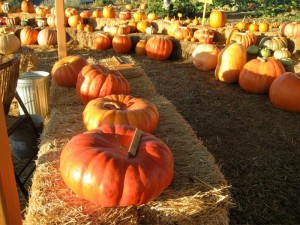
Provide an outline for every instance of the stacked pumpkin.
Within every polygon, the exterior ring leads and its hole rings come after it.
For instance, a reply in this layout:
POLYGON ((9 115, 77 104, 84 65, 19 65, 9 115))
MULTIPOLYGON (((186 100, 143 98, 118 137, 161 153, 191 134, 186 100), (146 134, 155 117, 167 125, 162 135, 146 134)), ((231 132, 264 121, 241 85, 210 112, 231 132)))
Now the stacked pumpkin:
POLYGON ((157 198, 171 183, 174 175, 174 161, 172 153, 168 146, 150 133, 156 129, 159 119, 159 114, 155 105, 146 100, 134 97, 129 95, 130 90, 128 82, 119 71, 110 70, 100 65, 91 65, 83 58, 79 56, 69 56, 55 63, 51 72, 53 81, 59 85, 70 87, 76 87, 77 93, 82 102, 86 106, 83 112, 83 121, 88 131, 73 137, 66 145, 62 151, 60 161, 60 171, 64 182, 77 195, 102 207, 141 205, 157 198))

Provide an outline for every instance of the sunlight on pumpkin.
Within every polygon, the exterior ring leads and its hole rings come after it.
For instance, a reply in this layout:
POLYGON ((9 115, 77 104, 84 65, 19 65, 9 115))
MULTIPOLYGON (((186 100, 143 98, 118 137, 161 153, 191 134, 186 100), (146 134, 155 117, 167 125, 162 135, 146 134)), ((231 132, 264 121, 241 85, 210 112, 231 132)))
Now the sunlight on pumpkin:
POLYGON ((72 174, 73 180, 76 180, 77 181, 81 179, 81 171, 79 170, 75 170, 71 172, 73 173, 72 174))
POLYGON ((92 177, 90 173, 88 173, 84 175, 83 179, 83 183, 88 184, 92 183, 92 177))

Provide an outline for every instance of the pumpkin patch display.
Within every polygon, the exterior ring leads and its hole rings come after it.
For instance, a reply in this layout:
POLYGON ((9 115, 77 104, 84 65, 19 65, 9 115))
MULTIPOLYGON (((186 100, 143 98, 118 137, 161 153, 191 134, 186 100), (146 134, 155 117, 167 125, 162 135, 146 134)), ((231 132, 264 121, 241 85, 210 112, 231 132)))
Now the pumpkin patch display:
POLYGON ((249 93, 256 94, 264 94, 268 93, 271 85, 274 80, 285 72, 285 68, 278 60, 271 58, 262 58, 258 57, 257 59, 253 59, 247 62, 244 66, 239 75, 239 84, 242 89, 249 93))
POLYGON ((161 61, 167 60, 171 54, 173 49, 173 45, 172 41, 168 38, 158 37, 151 37, 147 42, 145 47, 147 56, 148 58, 161 61))
POLYGON ((129 95, 109 95, 102 98, 97 98, 88 102, 83 112, 83 122, 87 130, 91 130, 105 124, 116 125, 116 124, 127 125, 137 128, 147 133, 152 133, 156 129, 159 119, 159 114, 157 109, 155 105, 148 101, 144 99, 139 98, 135 98, 129 95))
POLYGON ((147 133, 142 133, 134 156, 128 153, 131 141, 135 136, 135 128, 128 126, 116 125, 114 126, 104 125, 96 129, 88 131, 73 137, 66 145, 62 151, 60 158, 60 172, 64 182, 76 195, 102 207, 127 206, 144 204, 157 198, 171 183, 174 175, 174 159, 171 151, 167 145, 159 139, 152 135, 147 133))
POLYGON ((213 44, 199 44, 194 50, 192 54, 192 58, 194 66, 198 69, 202 71, 207 71, 214 70, 216 67, 218 63, 218 56, 220 52, 219 48, 215 47, 217 46, 213 44))
POLYGON ((295 112, 300 113, 300 79, 299 75, 296 74, 292 72, 286 72, 274 80, 270 87, 269 93, 269 97, 272 104, 276 107, 283 110, 291 112, 295 112))
POLYGON ((242 45, 238 43, 232 43, 221 50, 218 57, 218 63, 215 72, 215 76, 217 79, 226 83, 234 83, 238 82, 239 74, 242 68, 243 68, 247 61, 247 52, 243 45, 242 45))
POLYGON ((52 78, 56 84, 61 86, 68 87, 76 87, 76 86, 78 75, 82 68, 88 64, 88 63, 85 58, 82 57, 77 55, 73 55, 75 56, 68 56, 63 58, 55 63, 52 68, 51 73, 52 78))
POLYGON ((123 94, 127 95, 130 94, 130 87, 128 82, 119 71, 115 70, 109 70, 105 67, 100 65, 94 64, 88 64, 82 68, 78 75, 78 78, 76 86, 77 93, 83 104, 87 104, 90 101, 94 99, 104 97, 108 95, 115 94, 123 94))

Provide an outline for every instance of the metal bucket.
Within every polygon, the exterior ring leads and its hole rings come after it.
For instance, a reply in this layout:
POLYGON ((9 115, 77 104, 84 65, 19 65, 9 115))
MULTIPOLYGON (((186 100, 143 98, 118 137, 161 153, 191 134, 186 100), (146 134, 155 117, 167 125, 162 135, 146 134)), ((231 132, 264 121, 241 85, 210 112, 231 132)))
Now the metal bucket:
MULTIPOLYGON (((50 76, 49 72, 43 71, 33 71, 21 73, 17 83, 17 91, 25 106, 29 114, 36 114, 42 116, 44 119, 49 113, 49 104, 50 82, 50 76)), ((19 107, 21 116, 24 114, 23 110, 19 107)))

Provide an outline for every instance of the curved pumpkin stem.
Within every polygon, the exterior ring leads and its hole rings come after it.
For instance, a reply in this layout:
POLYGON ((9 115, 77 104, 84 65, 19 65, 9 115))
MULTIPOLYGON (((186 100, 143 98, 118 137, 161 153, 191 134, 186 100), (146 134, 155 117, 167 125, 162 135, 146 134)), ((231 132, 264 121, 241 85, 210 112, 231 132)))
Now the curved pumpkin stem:
POLYGON ((121 108, 119 104, 115 102, 109 101, 111 102, 104 102, 103 106, 109 108, 110 110, 112 105, 114 107, 116 107, 114 108, 120 110, 121 108), (110 107, 108 107, 109 105, 110 107))

